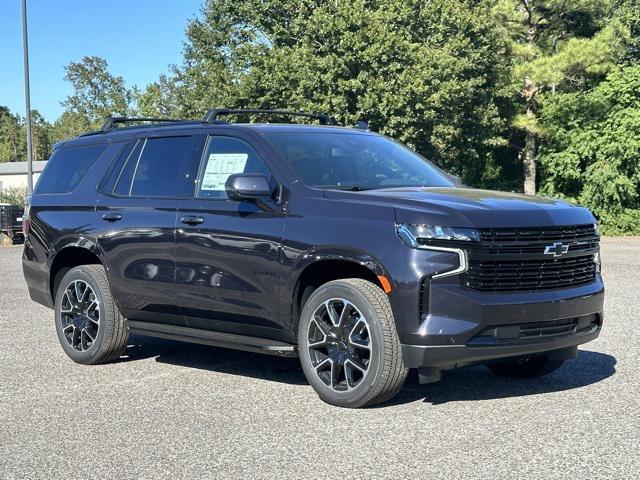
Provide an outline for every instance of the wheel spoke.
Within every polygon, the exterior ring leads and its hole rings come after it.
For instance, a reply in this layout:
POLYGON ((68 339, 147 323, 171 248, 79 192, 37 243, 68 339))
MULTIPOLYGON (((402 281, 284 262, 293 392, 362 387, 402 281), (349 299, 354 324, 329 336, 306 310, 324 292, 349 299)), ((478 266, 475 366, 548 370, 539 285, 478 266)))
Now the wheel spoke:
POLYGON ((61 313, 70 313, 73 311, 73 307, 72 303, 69 298, 69 294, 66 290, 61 303, 61 313))
POLYGON ((324 321, 314 316, 312 319, 312 321, 317 327, 320 332, 325 338, 329 336, 331 332, 329 327, 324 323, 324 321))
POLYGON ((93 292, 91 288, 87 285, 85 283, 85 288, 80 299, 80 303, 83 304, 88 300, 90 296, 93 292))
POLYGON ((368 328, 366 323, 362 317, 356 323, 351 331, 349 335, 349 341, 350 345, 361 349, 370 350, 370 343, 368 333, 368 328), (363 334, 366 334, 366 337, 363 337, 363 334))
POLYGON ((84 283, 79 281, 75 281, 74 284, 74 292, 76 300, 78 304, 80 303, 83 295, 83 291, 81 289, 81 283, 84 283))
POLYGON ((81 331, 88 337, 91 342, 93 342, 95 341, 95 337, 88 332, 90 331, 86 328, 81 331))
POLYGON ((314 367, 317 373, 326 370, 327 367, 331 367, 330 366, 332 362, 331 359, 327 357, 319 363, 314 367))
POLYGON ((354 388, 361 382, 364 377, 366 373, 366 366, 357 364, 360 362, 347 359, 344 365, 345 373, 345 377, 348 389, 354 388))
POLYGON ((327 339, 325 335, 322 339, 314 342, 309 342, 308 347, 311 348, 316 348, 324 346, 328 345, 327 344, 327 339))
POLYGON ((86 308, 84 313, 88 316, 91 311, 96 311, 97 313, 99 305, 97 300, 95 298, 86 308))
POLYGON ((340 377, 342 370, 342 366, 340 363, 332 361, 331 364, 331 384, 332 388, 336 389, 337 385, 340 383, 340 377))
POLYGON ((345 367, 347 364, 354 367, 364 373, 368 370, 368 366, 363 363, 361 359, 360 359, 356 357, 352 356, 346 360, 345 363, 345 367))
POLYGON ((65 333, 69 331, 71 329, 75 328, 73 324, 69 324, 65 326, 63 326, 62 331, 65 333))
POLYGON ((71 335, 71 339, 70 343, 73 348, 76 350, 80 339, 80 334, 79 329, 74 326, 71 335))
POLYGON ((331 322, 333 326, 337 327, 340 326, 340 318, 334 307, 333 303, 331 301, 327 301, 326 303, 325 301, 325 307, 329 316, 331 322))
POLYGON ((357 312, 351 303, 347 302, 344 302, 343 305, 344 305, 339 318, 338 325, 338 326, 343 327, 344 327, 350 316, 353 311, 357 312))

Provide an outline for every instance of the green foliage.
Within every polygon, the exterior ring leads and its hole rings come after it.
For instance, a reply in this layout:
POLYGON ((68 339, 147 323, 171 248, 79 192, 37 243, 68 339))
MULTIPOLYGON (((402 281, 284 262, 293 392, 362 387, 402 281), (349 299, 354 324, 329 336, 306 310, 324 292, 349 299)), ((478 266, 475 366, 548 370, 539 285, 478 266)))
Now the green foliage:
MULTIPOLYGON (((456 1, 436 0, 432 2, 390 0, 342 2, 250 1, 211 0, 206 2, 202 17, 189 24, 185 61, 177 79, 182 86, 181 103, 189 116, 199 116, 208 108, 221 105, 237 107, 278 107, 329 112, 347 126, 363 118, 376 130, 407 143, 446 168, 475 183, 488 181, 483 177, 493 149, 507 144, 500 133, 507 126, 495 94, 505 75, 503 58, 505 53, 502 30, 491 18, 491 1, 456 1)), ((500 168, 496 167, 492 175, 499 175, 500 168)))
MULTIPOLYGON (((7 107, 0 106, 0 162, 11 161, 24 161, 26 158, 26 132, 25 119, 16 114, 12 114, 7 107)), ((50 155, 51 145, 51 126, 36 109, 31 112, 33 148, 33 156, 35 160, 46 159, 50 155)))
POLYGON ((22 137, 21 118, 17 115, 12 114, 7 107, 0 106, 0 162, 9 161, 16 161, 21 160, 24 156, 24 150, 26 149, 24 137, 22 137))
POLYGON ((606 80, 591 91, 560 94, 546 101, 543 122, 549 137, 541 155, 544 182, 542 188, 544 193, 556 196, 560 194, 591 208, 600 219, 606 231, 618 233, 640 233, 640 195, 640 65, 619 69, 609 75, 606 80))
POLYGON ((20 187, 9 187, 0 192, 0 203, 8 203, 12 205, 24 206, 26 197, 26 188, 20 187))
POLYGON ((136 91, 126 87, 124 79, 120 76, 115 76, 108 72, 108 66, 107 61, 99 57, 90 57, 84 56, 80 62, 71 62, 65 68, 65 79, 72 84, 74 91, 62 104, 68 113, 74 114, 74 117, 65 119, 65 128, 87 124, 92 128, 98 128, 108 115, 127 115, 132 111, 131 107, 136 91))

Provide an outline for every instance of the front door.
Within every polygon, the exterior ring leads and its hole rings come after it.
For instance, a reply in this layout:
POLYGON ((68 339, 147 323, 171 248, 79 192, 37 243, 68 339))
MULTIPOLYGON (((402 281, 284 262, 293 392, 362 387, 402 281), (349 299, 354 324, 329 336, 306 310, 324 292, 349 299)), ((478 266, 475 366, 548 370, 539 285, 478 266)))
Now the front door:
POLYGON ((129 319, 181 325, 186 324, 175 300, 175 242, 176 218, 179 198, 192 193, 193 189, 195 172, 191 172, 194 155, 199 157, 198 142, 202 142, 202 138, 187 135, 166 137, 138 138, 119 158, 101 187, 96 209, 97 241, 106 258, 111 289, 115 300, 124 315, 129 319))
POLYGON ((230 175, 236 173, 260 173, 266 175, 275 188, 276 182, 260 155, 245 139, 223 135, 212 135, 207 140, 199 170, 194 198, 180 201, 177 218, 176 247, 177 269, 176 275, 179 303, 190 327, 201 328, 255 336, 281 338, 284 333, 278 319, 277 303, 280 281, 280 253, 285 217, 282 207, 275 199, 266 202, 236 201, 227 198, 224 185, 230 175))

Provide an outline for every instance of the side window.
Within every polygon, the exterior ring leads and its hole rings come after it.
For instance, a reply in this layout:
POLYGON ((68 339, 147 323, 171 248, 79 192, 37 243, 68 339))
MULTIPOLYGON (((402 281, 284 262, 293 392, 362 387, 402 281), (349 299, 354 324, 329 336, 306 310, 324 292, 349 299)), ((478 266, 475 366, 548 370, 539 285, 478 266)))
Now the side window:
POLYGON ((236 138, 220 136, 211 136, 208 140, 199 175, 197 196, 201 198, 209 198, 226 199, 225 184, 230 175, 240 173, 258 173, 270 178, 270 172, 255 150, 245 142, 236 138))
POLYGON ((120 177, 120 173, 124 164, 127 162, 131 155, 133 150, 139 141, 133 141, 129 142, 121 142, 119 151, 103 179, 98 187, 100 191, 111 193, 114 189, 116 183, 120 177))
POLYGON ((154 138, 139 141, 131 152, 127 161, 119 175, 114 193, 121 195, 153 197, 191 196, 193 189, 193 180, 188 172, 194 144, 190 136, 154 138))
POLYGON ((34 193, 42 194, 53 193, 67 193, 73 191, 97 159, 107 148, 107 144, 62 149, 56 150, 48 162, 45 170, 39 179, 34 193))

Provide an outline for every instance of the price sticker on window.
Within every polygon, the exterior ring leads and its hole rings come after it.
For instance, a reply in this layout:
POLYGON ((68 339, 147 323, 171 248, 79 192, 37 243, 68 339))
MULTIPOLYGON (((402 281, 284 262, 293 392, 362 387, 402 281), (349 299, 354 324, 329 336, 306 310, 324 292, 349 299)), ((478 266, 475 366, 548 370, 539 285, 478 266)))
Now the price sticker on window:
POLYGON ((248 153, 212 153, 209 156, 203 177, 201 191, 224 191, 226 181, 231 175, 244 172, 248 158, 248 153))

